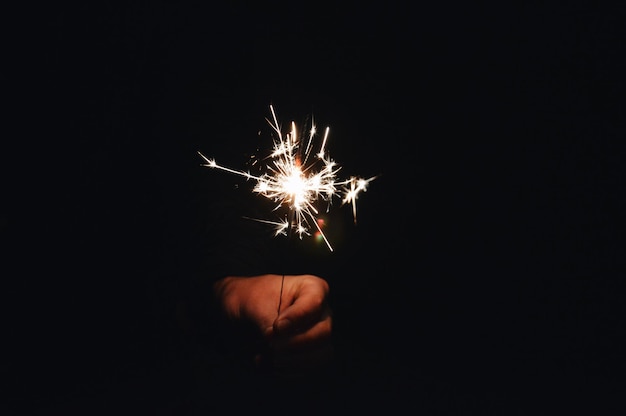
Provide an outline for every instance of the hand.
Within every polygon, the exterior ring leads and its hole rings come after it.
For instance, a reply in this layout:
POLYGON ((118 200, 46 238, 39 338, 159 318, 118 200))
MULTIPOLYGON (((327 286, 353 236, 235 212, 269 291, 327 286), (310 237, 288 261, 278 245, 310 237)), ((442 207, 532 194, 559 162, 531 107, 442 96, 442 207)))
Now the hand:
POLYGON ((235 322, 240 321, 251 323, 266 342, 267 351, 258 351, 254 358, 258 366, 269 366, 278 374, 290 376, 302 375, 323 367, 332 357, 332 345, 331 341, 332 319, 328 298, 329 288, 328 283, 320 277, 309 275, 285 275, 281 301, 281 283, 283 276, 275 273, 251 277, 227 277, 216 282, 214 286, 215 293, 226 317, 235 322))

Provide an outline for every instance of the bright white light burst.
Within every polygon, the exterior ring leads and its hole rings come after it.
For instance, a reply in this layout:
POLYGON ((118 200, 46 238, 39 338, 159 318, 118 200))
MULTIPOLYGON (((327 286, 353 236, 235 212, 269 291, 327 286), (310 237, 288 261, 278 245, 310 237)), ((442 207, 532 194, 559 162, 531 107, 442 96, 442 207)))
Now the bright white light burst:
POLYGON ((272 120, 267 120, 275 134, 272 153, 268 156, 265 172, 258 176, 242 171, 232 169, 222 166, 198 152, 206 162, 203 166, 219 169, 256 181, 253 191, 277 203, 276 208, 287 207, 290 213, 290 218, 280 222, 256 219, 259 221, 273 225, 275 229, 275 235, 286 235, 291 224, 292 230, 301 238, 305 235, 310 235, 309 229, 315 227, 332 252, 333 248, 323 232, 317 218, 319 211, 317 206, 320 200, 326 203, 326 212, 330 209, 334 197, 341 198, 341 204, 351 204, 354 220, 356 224, 356 201, 361 191, 366 191, 368 184, 377 177, 366 179, 354 177, 339 181, 335 177, 341 168, 324 152, 329 133, 328 126, 325 130, 322 142, 318 152, 311 157, 316 130, 312 122, 305 144, 301 143, 295 125, 292 121, 290 132, 283 136, 273 106, 270 105, 272 120), (319 166, 319 171, 314 169, 319 166))

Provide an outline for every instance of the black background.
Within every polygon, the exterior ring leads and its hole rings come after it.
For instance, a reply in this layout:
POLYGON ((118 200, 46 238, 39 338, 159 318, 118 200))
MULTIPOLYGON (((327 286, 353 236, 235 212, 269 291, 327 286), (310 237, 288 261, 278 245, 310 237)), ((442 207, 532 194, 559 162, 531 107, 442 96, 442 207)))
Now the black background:
POLYGON ((329 150, 346 175, 379 176, 359 199, 357 226, 352 226, 348 207, 336 208, 332 255, 308 242, 310 269, 330 281, 337 343, 337 373, 323 392, 336 409, 409 408, 425 414, 564 414, 574 410, 619 414, 613 403, 624 390, 624 254, 624 110, 623 6, 577 2, 554 6, 454 3, 400 7, 390 4, 226 5, 143 3, 60 6, 7 12, 9 24, 3 73, 7 109, 2 151, 2 209, 4 339, 9 348, 2 359, 10 410, 20 414, 88 409, 91 414, 129 400, 140 409, 172 414, 209 407, 200 382, 174 370, 186 360, 176 323, 177 293, 204 261, 204 210, 213 199, 234 196, 232 176, 201 167, 197 150, 237 169, 256 148, 272 103, 284 124, 313 114, 319 126, 331 126, 329 150))

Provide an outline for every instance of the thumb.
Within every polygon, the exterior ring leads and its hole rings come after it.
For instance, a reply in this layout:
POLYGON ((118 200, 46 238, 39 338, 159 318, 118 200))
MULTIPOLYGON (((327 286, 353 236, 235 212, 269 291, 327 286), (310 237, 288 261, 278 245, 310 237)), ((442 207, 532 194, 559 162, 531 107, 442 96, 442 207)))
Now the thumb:
POLYGON ((324 314, 325 308, 327 308, 326 297, 328 290, 327 284, 322 279, 311 276, 305 276, 295 281, 295 287, 290 290, 291 295, 286 303, 288 306, 279 313, 273 324, 273 329, 276 334, 285 335, 289 335, 301 330, 307 330, 317 320, 324 314))
POLYGON ((289 334, 293 330, 294 326, 292 319, 284 317, 279 316, 273 323, 273 330, 276 335, 282 335, 289 334))
POLYGON ((302 300, 296 301, 280 313, 273 324, 273 329, 276 334, 281 335, 288 335, 293 333, 300 329, 306 328, 309 323, 313 321, 318 314, 319 311, 309 303, 302 300))

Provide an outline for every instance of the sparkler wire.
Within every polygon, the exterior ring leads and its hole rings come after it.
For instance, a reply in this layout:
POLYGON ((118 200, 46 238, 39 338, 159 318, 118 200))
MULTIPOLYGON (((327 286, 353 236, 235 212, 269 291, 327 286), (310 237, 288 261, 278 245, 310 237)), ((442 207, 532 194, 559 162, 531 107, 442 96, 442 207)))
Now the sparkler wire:
MULTIPOLYGON (((287 243, 286 249, 287 253, 289 250, 293 227, 294 215, 295 217, 293 210, 289 210, 288 217, 287 243)), ((288 252, 283 258, 282 263, 283 261, 283 274, 282 274, 278 305, 277 312, 277 318, 280 313, 282 302, 282 297, 284 285, 285 274, 285 267, 284 265, 285 261, 284 259, 290 257, 288 252)))
POLYGON ((278 306, 277 311, 277 316, 279 316, 282 303, 282 296, 284 285, 285 273, 283 272, 281 280, 281 284, 280 289, 278 306))

